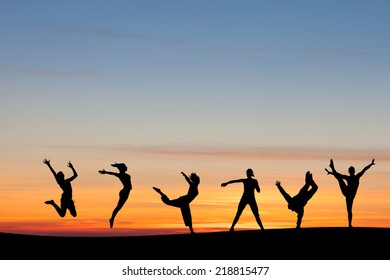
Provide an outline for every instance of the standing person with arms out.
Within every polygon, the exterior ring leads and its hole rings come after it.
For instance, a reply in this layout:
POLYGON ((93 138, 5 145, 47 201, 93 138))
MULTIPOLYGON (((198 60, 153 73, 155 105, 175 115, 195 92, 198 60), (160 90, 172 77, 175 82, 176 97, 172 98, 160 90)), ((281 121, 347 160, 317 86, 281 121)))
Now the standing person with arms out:
POLYGON ((185 225, 189 227, 191 235, 195 233, 193 229, 192 218, 190 204, 199 194, 198 187, 200 183, 200 178, 196 173, 192 173, 189 177, 183 172, 181 172, 187 182, 190 185, 186 194, 175 199, 171 199, 158 188, 157 187, 153 187, 154 190, 161 195, 161 200, 167 205, 180 208, 183 220, 185 225))
POLYGON ((355 168, 351 165, 348 170, 350 175, 344 175, 337 172, 334 166, 333 158, 332 160, 331 158, 329 166, 332 170, 330 172, 326 167, 327 174, 333 175, 337 180, 339 184, 340 189, 346 200, 346 205, 348 217, 348 224, 351 229, 352 227, 352 220, 353 216, 352 211, 353 203, 360 183, 360 179, 363 175, 371 166, 375 165, 375 159, 373 159, 371 163, 364 167, 359 173, 355 174, 355 168))
POLYGON ((120 173, 107 171, 104 169, 97 171, 101 174, 105 174, 112 175, 118 177, 121 182, 123 186, 123 187, 119 192, 119 199, 117 203, 117 205, 114 209, 111 217, 109 220, 110 228, 113 228, 114 221, 117 214, 122 208, 128 199, 130 192, 132 189, 131 177, 130 175, 126 173, 127 169, 127 166, 123 163, 113 163, 115 164, 111 164, 111 166, 115 167, 120 171, 118 172, 120 173))
POLYGON ((260 194, 260 188, 257 180, 253 178, 254 174, 252 169, 247 169, 246 172, 247 178, 232 180, 222 183, 220 187, 225 187, 230 184, 235 183, 243 183, 244 189, 242 196, 238 205, 237 211, 229 232, 234 232, 234 228, 247 204, 249 205, 256 220, 260 228, 264 230, 260 217, 258 207, 256 200, 254 191, 256 190, 260 194))
POLYGON ((296 227, 298 230, 301 226, 302 220, 304 213, 304 207, 313 196, 317 192, 318 188, 317 184, 314 181, 311 173, 307 170, 305 180, 305 184, 300 190, 297 195, 291 197, 283 188, 280 181, 276 181, 275 185, 276 185, 280 192, 283 196, 288 204, 288 209, 297 213, 297 218, 296 227))
POLYGON ((58 213, 60 217, 65 217, 67 209, 73 217, 77 216, 75 205, 73 199, 73 194, 71 183, 78 175, 71 162, 68 162, 68 167, 73 171, 73 175, 66 180, 64 174, 61 170, 57 174, 53 169, 49 160, 45 158, 42 162, 47 165, 54 176, 56 181, 62 190, 63 192, 61 196, 60 207, 52 200, 45 201, 45 204, 52 205, 58 213))

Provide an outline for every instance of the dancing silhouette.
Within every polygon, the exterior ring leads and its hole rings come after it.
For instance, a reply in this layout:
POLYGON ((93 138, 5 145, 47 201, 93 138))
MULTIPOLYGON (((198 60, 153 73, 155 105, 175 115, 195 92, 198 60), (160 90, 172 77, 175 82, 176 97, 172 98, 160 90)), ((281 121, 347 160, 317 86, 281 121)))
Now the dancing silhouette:
POLYGON ((78 175, 71 162, 69 161, 67 166, 73 171, 73 176, 69 177, 70 178, 65 179, 64 173, 60 170, 57 174, 54 169, 53 169, 49 160, 45 158, 42 162, 47 165, 54 176, 56 181, 62 190, 63 192, 61 196, 60 203, 60 207, 52 200, 45 201, 45 203, 53 206, 61 218, 66 216, 67 209, 74 218, 77 214, 73 198, 73 194, 71 183, 78 175))
POLYGON ((238 206, 236 214, 230 229, 230 233, 234 231, 234 228, 247 204, 249 205, 256 220, 261 229, 264 230, 260 217, 258 207, 256 200, 254 191, 256 190, 260 194, 260 188, 257 180, 253 178, 254 174, 252 169, 247 169, 246 172, 247 178, 238 179, 229 181, 221 184, 221 187, 225 187, 229 184, 236 183, 243 183, 244 186, 244 190, 238 206))
POLYGON ((153 187, 154 190, 161 195, 161 200, 167 205, 180 208, 182 216, 185 226, 188 226, 191 234, 195 233, 193 229, 192 221, 192 217, 191 213, 190 204, 199 194, 198 187, 200 183, 200 178, 196 173, 192 173, 188 177, 184 172, 180 172, 184 177, 189 185, 188 191, 186 195, 181 196, 175 199, 169 199, 167 195, 162 192, 159 188, 153 187))
POLYGON ((276 185, 280 192, 283 196, 288 204, 288 209, 297 213, 297 218, 296 227, 298 230, 301 226, 302 220, 304 213, 304 208, 308 202, 313 196, 317 192, 318 188, 317 184, 314 181, 311 173, 307 170, 305 180, 305 184, 300 190, 297 195, 291 197, 284 189, 281 185, 281 181, 276 181, 275 185, 276 185))
POLYGON ((332 160, 331 158, 329 166, 332 170, 330 172, 326 167, 325 169, 328 175, 330 174, 334 176, 337 180, 339 184, 340 189, 346 200, 346 205, 348 217, 348 226, 352 229, 352 220, 353 216, 352 211, 353 203, 360 183, 360 179, 363 175, 371 166, 375 165, 374 158, 371 163, 364 167, 359 173, 355 174, 355 168, 351 165, 348 170, 349 175, 344 175, 337 172, 334 166, 333 158, 332 160))
POLYGON ((127 169, 127 166, 123 163, 113 163, 115 164, 111 164, 111 166, 115 167, 120 171, 118 172, 120 173, 107 171, 104 169, 97 171, 101 174, 105 174, 112 175, 118 177, 121 182, 123 186, 123 187, 119 192, 119 199, 117 203, 117 205, 114 209, 111 217, 109 220, 110 228, 113 228, 114 221, 117 214, 121 209, 124 205, 128 199, 130 192, 132 189, 131 177, 130 175, 126 173, 127 169))

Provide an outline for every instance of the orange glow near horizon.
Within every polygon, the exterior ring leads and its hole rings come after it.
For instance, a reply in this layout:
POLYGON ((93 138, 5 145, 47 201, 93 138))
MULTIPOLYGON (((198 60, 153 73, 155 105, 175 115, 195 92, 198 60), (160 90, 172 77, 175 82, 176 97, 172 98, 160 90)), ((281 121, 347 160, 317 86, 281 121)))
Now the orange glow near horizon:
MULTIPOLYGON (((303 159, 292 160, 295 151, 287 155, 285 160, 279 158, 255 160, 244 153, 232 158, 221 156, 195 156, 188 161, 188 154, 172 153, 169 157, 165 154, 147 155, 131 152, 118 155, 113 151, 108 151, 97 156, 95 152, 82 154, 77 150, 65 155, 49 158, 56 171, 62 170, 67 178, 72 174, 66 164, 70 157, 79 175, 72 183, 73 193, 78 215, 75 219, 68 213, 64 218, 60 218, 51 206, 43 203, 51 198, 58 203, 61 195, 61 190, 40 157, 35 162, 11 157, 3 159, 0 167, 1 177, 0 232, 46 235, 94 236, 153 235, 179 233, 189 233, 189 229, 183 224, 180 209, 163 205, 158 194, 152 190, 153 185, 159 187, 171 198, 177 197, 187 192, 188 186, 180 172, 190 173, 195 172, 200 176, 199 195, 191 204, 194 231, 199 232, 227 231, 231 226, 243 188, 241 183, 233 184, 221 189, 221 183, 233 179, 244 178, 246 168, 252 168, 260 185, 261 193, 256 195, 261 219, 265 228, 288 228, 295 227, 296 213, 289 210, 285 201, 275 186, 275 181, 279 179, 288 193, 295 195, 304 184, 304 175, 307 170, 311 171, 319 189, 306 206, 301 227, 347 227, 347 218, 345 201, 334 178, 325 174, 324 168, 328 166, 328 160, 323 160, 326 156, 319 153, 309 156, 300 151, 303 159), (118 194, 122 186, 117 177, 99 174, 98 169, 114 170, 110 165, 113 161, 108 159, 107 153, 112 153, 119 158, 128 157, 128 172, 132 177, 133 189, 128 200, 116 217, 114 228, 110 229, 108 220, 118 200, 118 194)), ((362 178, 353 209, 353 224, 357 227, 390 227, 390 191, 386 183, 390 181, 390 166, 387 154, 380 154, 372 156, 376 159, 376 165, 366 172, 362 178)), ((345 175, 351 161, 359 171, 372 160, 353 156, 342 159, 335 159, 336 168, 345 175)), ((235 230, 258 229, 257 224, 248 206, 236 225, 235 230)))
MULTIPOLYGON (((180 209, 163 205, 158 194, 152 190, 152 186, 158 186, 169 196, 173 198, 186 193, 188 186, 180 172, 196 172, 201 178, 198 197, 191 203, 194 231, 199 232, 228 231, 232 222, 244 187, 239 183, 222 188, 220 184, 225 181, 245 177, 245 171, 248 166, 253 168, 261 188, 261 193, 256 195, 262 221, 266 229, 295 227, 296 213, 289 210, 286 203, 274 184, 276 180, 280 180, 284 188, 292 195, 296 194, 304 182, 304 175, 309 166, 319 187, 318 191, 306 206, 301 227, 347 227, 347 217, 344 199, 334 178, 327 175, 324 170, 326 166, 322 160, 312 162, 304 161, 252 161, 244 165, 240 160, 235 164, 235 160, 227 161, 206 160, 205 165, 198 159, 182 164, 183 169, 171 168, 173 161, 161 165, 161 159, 157 159, 158 163, 145 168, 145 163, 140 162, 140 170, 130 164, 128 173, 132 175, 133 189, 128 200, 116 217, 114 228, 110 229, 108 221, 116 204, 121 185, 117 177, 98 174, 97 170, 103 168, 111 170, 109 163, 102 164, 98 162, 94 168, 82 163, 80 159, 71 160, 80 176, 72 183, 78 216, 74 218, 68 213, 64 218, 60 218, 51 206, 44 204, 45 200, 54 199, 58 204, 61 191, 50 172, 42 163, 13 169, 8 165, 1 179, 0 232, 41 235, 89 236, 107 236, 154 235, 180 233, 190 233, 182 220, 180 209), (196 167, 191 169, 191 163, 196 167)), ((386 187, 390 168, 387 161, 377 160, 377 164, 362 177, 360 187, 355 199, 353 224, 357 227, 390 227, 390 190, 386 187)), ((236 226, 235 230, 258 229, 257 225, 248 205, 236 226)), ((54 170, 63 170, 66 177, 71 175, 70 169, 66 167, 66 160, 52 159, 54 170)), ((339 160, 337 164, 341 173, 345 173, 349 165, 339 160)), ((359 169, 371 161, 358 161, 355 167, 359 169)))

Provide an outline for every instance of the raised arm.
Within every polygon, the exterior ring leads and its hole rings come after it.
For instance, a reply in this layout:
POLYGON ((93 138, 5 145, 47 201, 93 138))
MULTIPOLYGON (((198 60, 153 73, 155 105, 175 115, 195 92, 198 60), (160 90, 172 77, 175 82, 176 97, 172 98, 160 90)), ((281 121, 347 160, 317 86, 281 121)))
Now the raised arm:
POLYGON ((189 185, 190 184, 192 183, 192 182, 190 178, 183 172, 180 173, 184 176, 184 177, 189 185))
POLYGON ((47 165, 55 178, 56 178, 56 173, 54 169, 52 167, 50 163, 50 160, 49 160, 45 158, 43 161, 43 163, 47 165))
POLYGON ((237 179, 235 180, 231 180, 227 182, 222 183, 221 186, 222 187, 224 187, 228 185, 229 184, 243 182, 243 179, 237 179))
POLYGON ((69 161, 68 163, 68 167, 71 168, 72 172, 73 170, 73 176, 68 179, 70 181, 75 180, 73 179, 77 178, 78 175, 72 163, 69 161))
POLYGON ((361 171, 356 175, 360 177, 372 166, 375 165, 375 159, 373 159, 372 162, 362 169, 362 171, 361 171))

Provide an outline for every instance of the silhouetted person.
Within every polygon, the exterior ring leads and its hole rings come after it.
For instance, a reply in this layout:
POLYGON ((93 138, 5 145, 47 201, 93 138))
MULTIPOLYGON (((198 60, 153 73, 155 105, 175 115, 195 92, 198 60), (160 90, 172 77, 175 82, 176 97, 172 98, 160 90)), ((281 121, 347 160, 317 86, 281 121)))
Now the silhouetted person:
POLYGON ((159 188, 153 187, 154 190, 161 195, 161 200, 167 205, 180 208, 183 220, 185 225, 189 227, 191 235, 195 233, 193 229, 192 221, 192 217, 191 213, 190 204, 199 194, 198 187, 200 183, 200 178, 196 173, 192 173, 188 177, 184 172, 180 172, 184 177, 189 185, 188 191, 186 195, 181 196, 175 199, 169 199, 167 195, 162 192, 159 188))
POLYGON ((52 167, 49 160, 45 158, 42 162, 47 165, 54 176, 56 181, 62 190, 63 191, 60 202, 60 207, 52 200, 45 201, 45 203, 53 206, 59 215, 60 217, 64 217, 68 209, 73 218, 77 216, 75 205, 72 196, 72 188, 71 183, 78 175, 71 162, 68 162, 68 167, 73 171, 73 175, 66 180, 64 174, 61 170, 57 174, 52 167))
POLYGON ((281 185, 281 181, 276 181, 275 185, 276 185, 280 192, 288 203, 288 209, 297 213, 297 220, 296 227, 298 230, 301 226, 302 220, 304 213, 304 207, 317 191, 318 187, 314 181, 311 173, 307 170, 305 180, 305 184, 300 190, 297 195, 291 197, 284 189, 281 185))
POLYGON ((221 187, 225 187, 229 184, 236 183, 243 183, 244 189, 242 196, 238 205, 238 208, 234 219, 229 232, 233 232, 234 228, 247 204, 249 205, 256 220, 261 229, 264 230, 260 217, 254 191, 256 190, 260 194, 260 188, 257 180, 253 178, 254 174, 252 169, 247 169, 246 172, 247 178, 232 180, 221 184, 221 187))
POLYGON ((119 192, 119 199, 117 205, 113 210, 111 218, 109 219, 110 227, 111 228, 113 227, 114 221, 115 218, 118 212, 119 212, 126 202, 129 196, 132 189, 131 177, 130 175, 126 173, 127 169, 127 166, 123 163, 113 163, 115 164, 111 164, 111 166, 116 167, 119 171, 119 173, 115 172, 106 171, 105 169, 97 171, 101 174, 105 174, 112 175, 118 177, 121 182, 123 186, 123 187, 119 192))
POLYGON ((331 158, 329 166, 331 169, 331 171, 325 168, 328 175, 330 174, 334 176, 337 180, 339 184, 341 191, 344 196, 346 200, 346 205, 348 216, 348 224, 351 229, 352 225, 352 210, 353 202, 357 192, 360 183, 360 179, 363 175, 371 166, 375 165, 374 158, 371 163, 362 169, 359 173, 355 174, 355 168, 351 165, 348 170, 350 175, 345 175, 338 173, 335 169, 334 164, 331 158))

